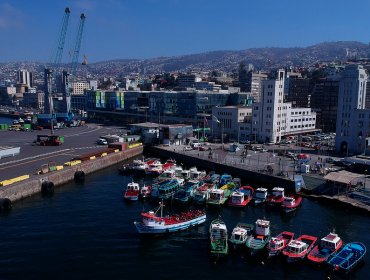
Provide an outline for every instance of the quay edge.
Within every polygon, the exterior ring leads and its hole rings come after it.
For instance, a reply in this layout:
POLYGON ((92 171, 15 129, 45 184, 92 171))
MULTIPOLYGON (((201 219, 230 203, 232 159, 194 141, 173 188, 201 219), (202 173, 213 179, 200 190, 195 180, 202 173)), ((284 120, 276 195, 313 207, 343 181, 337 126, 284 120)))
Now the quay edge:
POLYGON ((115 153, 108 154, 104 157, 98 158, 94 160, 89 160, 81 163, 81 164, 70 167, 66 167, 61 170, 35 176, 24 181, 0 188, 0 202, 9 200, 14 202, 42 191, 42 184, 45 182, 49 182, 53 183, 53 186, 57 187, 69 182, 75 180, 75 172, 81 172, 85 175, 98 171, 121 162, 128 159, 139 155, 143 153, 143 146, 137 147, 115 153))
POLYGON ((247 184, 255 184, 256 186, 261 185, 268 187, 279 186, 283 187, 291 192, 295 192, 295 182, 289 178, 285 178, 271 175, 237 167, 228 165, 222 163, 218 163, 214 161, 204 158, 199 158, 197 157, 179 153, 169 150, 162 149, 158 147, 145 147, 145 153, 155 156, 167 158, 172 158, 189 166, 196 166, 201 169, 212 170, 220 174, 227 173, 231 174, 236 177, 238 177, 247 184))

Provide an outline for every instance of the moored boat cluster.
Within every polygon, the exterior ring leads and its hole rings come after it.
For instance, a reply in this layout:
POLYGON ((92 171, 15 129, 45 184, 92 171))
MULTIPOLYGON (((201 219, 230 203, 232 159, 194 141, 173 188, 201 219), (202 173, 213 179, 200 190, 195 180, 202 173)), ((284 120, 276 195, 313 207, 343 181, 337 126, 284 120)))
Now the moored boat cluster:
MULTIPOLYGON (((124 165, 119 172, 126 173, 138 173, 156 176, 151 186, 145 186, 140 187, 138 183, 130 182, 124 193, 124 198, 128 200, 149 199, 154 202, 159 202, 159 207, 152 211, 141 213, 142 221, 134 223, 138 232, 146 235, 169 233, 187 229, 206 222, 206 212, 202 210, 192 210, 188 209, 178 214, 163 215, 164 201, 184 205, 192 204, 196 205, 244 207, 250 204, 257 206, 264 204, 272 209, 279 209, 285 212, 291 212, 295 210, 301 205, 303 198, 296 194, 286 194, 284 188, 274 187, 270 194, 266 188, 260 187, 255 189, 247 185, 242 185, 240 179, 234 178, 228 174, 207 173, 196 168, 184 169, 172 160, 162 164, 159 159, 137 160, 131 166, 124 165)), ((258 219, 254 224, 241 222, 234 227, 229 238, 228 231, 226 224, 220 217, 211 222, 209 229, 210 254, 214 257, 223 257, 235 250, 253 256, 257 255, 269 258, 282 257, 289 263, 305 260, 315 264, 326 263, 336 271, 349 272, 363 259, 367 249, 361 242, 352 242, 344 245, 342 239, 335 233, 330 233, 318 241, 316 236, 304 235, 296 236, 293 232, 285 231, 273 236, 270 230, 270 222, 266 219, 258 219)))

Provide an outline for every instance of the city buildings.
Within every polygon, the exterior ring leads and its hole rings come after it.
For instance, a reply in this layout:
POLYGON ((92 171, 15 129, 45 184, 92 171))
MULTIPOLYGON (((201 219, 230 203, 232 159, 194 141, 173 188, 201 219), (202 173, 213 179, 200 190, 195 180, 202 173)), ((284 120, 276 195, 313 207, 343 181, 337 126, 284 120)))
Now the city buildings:
POLYGON ((256 141, 263 142, 268 142, 275 143, 281 141, 282 137, 290 135, 295 135, 314 132, 315 131, 316 113, 312 112, 310 108, 293 108, 291 103, 283 103, 284 81, 284 70, 279 70, 275 79, 266 80, 262 82, 262 91, 261 102, 253 103, 252 130, 253 137, 256 141))
POLYGON ((34 80, 33 73, 25 70, 19 70, 17 73, 17 83, 20 84, 27 86, 27 88, 30 88, 34 86, 34 80))
POLYGON ((342 73, 339 85, 339 91, 338 102, 336 138, 335 146, 337 151, 347 155, 352 154, 356 154, 367 153, 369 144, 370 120, 370 109, 365 109, 366 91, 367 80, 368 76, 363 66, 357 65, 348 65, 342 73))

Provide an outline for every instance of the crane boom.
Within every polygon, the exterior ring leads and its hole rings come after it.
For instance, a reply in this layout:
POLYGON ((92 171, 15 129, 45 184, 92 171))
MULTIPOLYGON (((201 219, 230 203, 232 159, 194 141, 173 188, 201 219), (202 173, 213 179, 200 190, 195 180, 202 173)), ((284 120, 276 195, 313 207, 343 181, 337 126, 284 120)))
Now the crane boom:
POLYGON ((65 41, 68 26, 70 14, 70 10, 67 6, 65 9, 65 14, 63 18, 61 31, 60 31, 57 49, 55 57, 53 62, 55 68, 58 68, 61 62, 65 41))
POLYGON ((70 73, 73 75, 71 76, 75 76, 77 67, 79 54, 81 45, 82 37, 84 27, 84 23, 86 18, 83 12, 80 16, 80 23, 78 29, 75 46, 71 64, 70 69, 70 73))

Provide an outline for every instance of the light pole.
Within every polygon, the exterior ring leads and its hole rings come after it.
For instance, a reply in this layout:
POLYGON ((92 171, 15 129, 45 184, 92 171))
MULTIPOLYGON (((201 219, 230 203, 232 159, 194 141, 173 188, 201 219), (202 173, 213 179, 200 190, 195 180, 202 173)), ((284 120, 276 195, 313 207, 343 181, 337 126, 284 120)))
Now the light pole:
POLYGON ((221 126, 221 137, 222 145, 222 149, 224 149, 223 133, 223 127, 224 129, 223 122, 220 121, 217 117, 212 114, 212 118, 214 118, 216 122, 220 124, 221 126))

